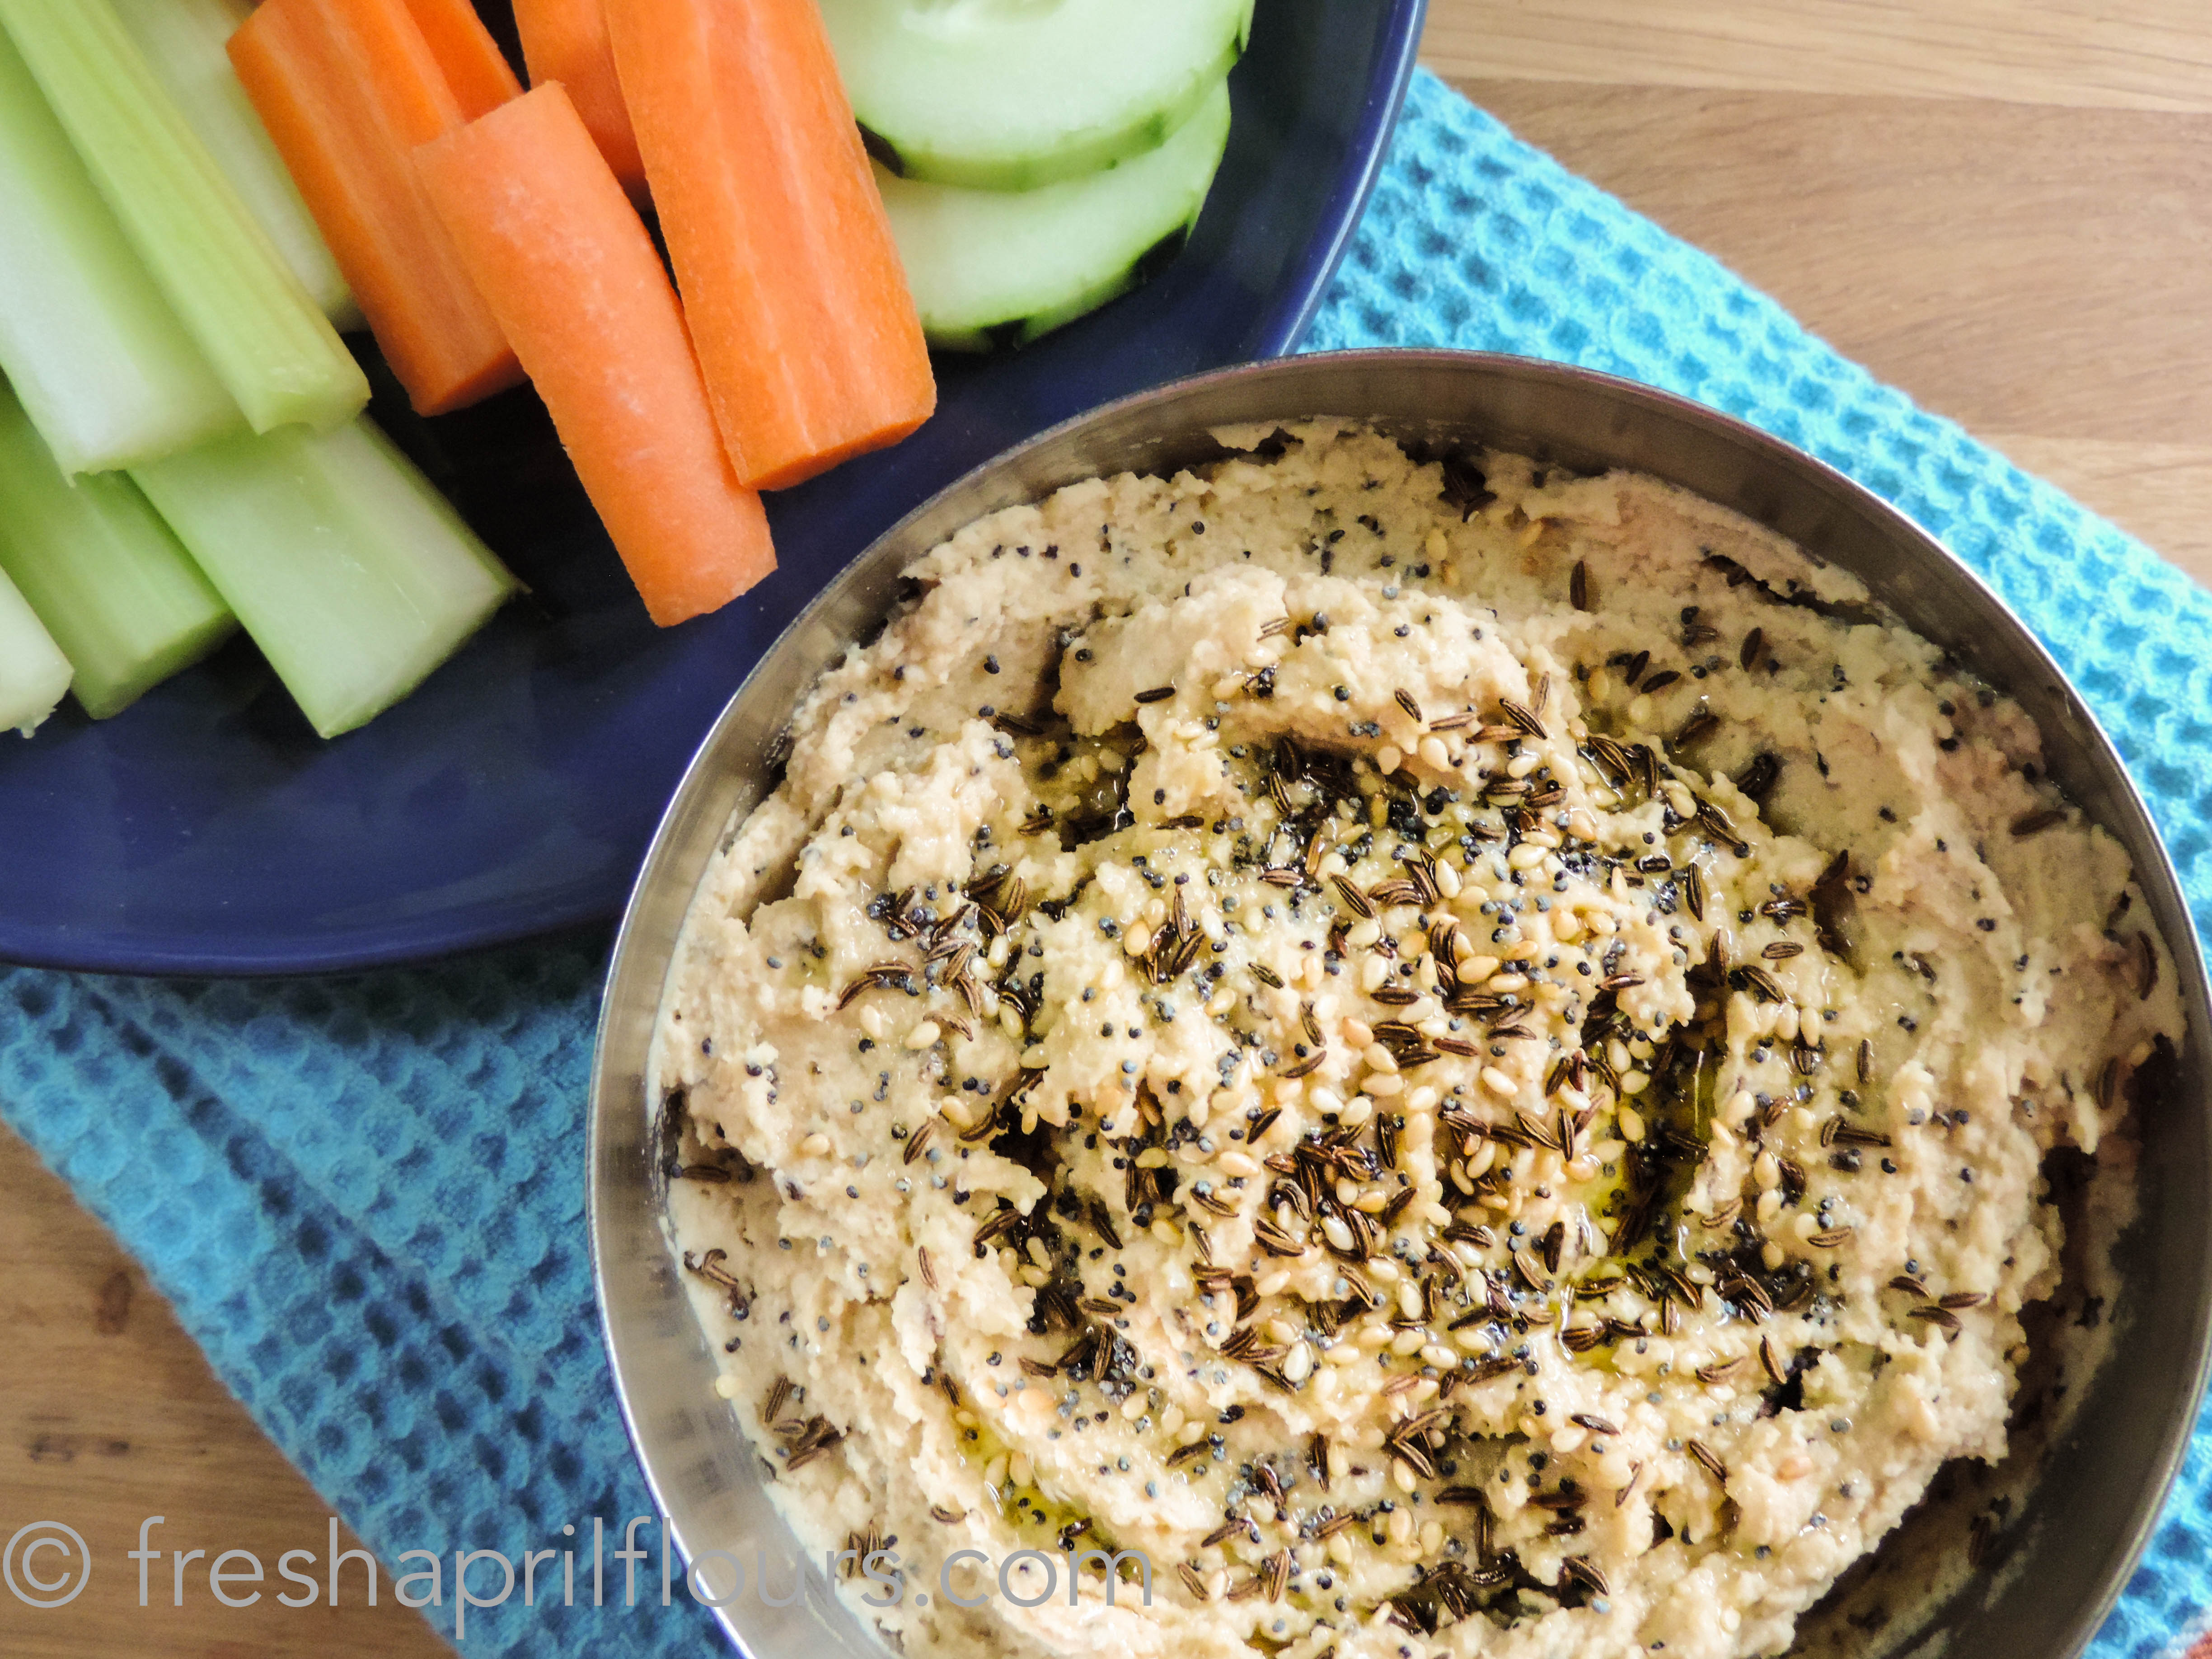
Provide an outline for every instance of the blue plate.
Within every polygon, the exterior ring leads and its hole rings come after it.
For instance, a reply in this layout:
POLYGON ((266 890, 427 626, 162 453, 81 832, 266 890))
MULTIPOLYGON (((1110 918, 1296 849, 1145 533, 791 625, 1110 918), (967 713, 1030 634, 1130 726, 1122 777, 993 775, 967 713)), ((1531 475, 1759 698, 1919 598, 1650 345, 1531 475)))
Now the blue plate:
POLYGON ((939 412, 908 441, 770 501, 781 570, 724 611, 665 632, 650 626, 535 398, 525 390, 434 422, 415 417, 378 362, 374 413, 532 589, 410 698, 360 732, 328 744, 317 740, 250 647, 238 643, 111 721, 94 725, 69 706, 30 740, 0 742, 0 959, 108 971, 228 974, 332 970, 428 957, 613 915, 687 759, 750 667, 813 593, 906 512, 974 465, 1081 410, 1174 377, 1288 351, 1304 328, 1354 228, 1413 64, 1425 1, 1261 0, 1251 49, 1231 78, 1236 119, 1224 167, 1190 246, 1150 285, 1018 354, 987 360, 939 359, 939 412))

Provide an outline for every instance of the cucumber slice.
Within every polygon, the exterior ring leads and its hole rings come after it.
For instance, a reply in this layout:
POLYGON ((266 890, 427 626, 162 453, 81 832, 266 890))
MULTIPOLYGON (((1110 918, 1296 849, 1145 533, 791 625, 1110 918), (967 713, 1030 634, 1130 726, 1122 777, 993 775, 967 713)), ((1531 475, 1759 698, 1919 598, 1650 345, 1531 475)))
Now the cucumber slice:
POLYGON ((978 190, 899 179, 878 165, 877 179, 927 336, 939 348, 975 350, 1027 343, 1133 288, 1182 246, 1200 211, 1225 148, 1231 113, 1226 84, 1218 84, 1197 112, 1162 146, 1082 179, 1017 192, 978 190))
POLYGON ((1254 0, 823 0, 822 9, 847 91, 873 155, 890 170, 912 179, 996 190, 1025 190, 1081 176, 1158 146, 1185 124, 1239 57, 1249 37, 1254 0))

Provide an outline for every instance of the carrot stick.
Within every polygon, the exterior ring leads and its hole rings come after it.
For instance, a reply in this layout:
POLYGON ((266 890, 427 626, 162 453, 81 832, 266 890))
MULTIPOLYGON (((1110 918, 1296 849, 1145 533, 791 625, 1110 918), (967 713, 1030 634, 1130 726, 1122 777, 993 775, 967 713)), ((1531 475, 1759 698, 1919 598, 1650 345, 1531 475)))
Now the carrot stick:
POLYGON ((635 198, 642 197, 646 185, 644 167, 617 80, 602 0, 514 0, 514 10, 532 84, 562 82, 612 170, 635 198))
POLYGON ((739 486, 719 434, 676 295, 641 221, 560 82, 548 82, 462 130, 423 146, 416 157, 429 198, 542 396, 579 475, 656 623, 666 626, 719 608, 770 573, 775 562, 760 496, 739 486))
POLYGON ((761 489, 794 484, 849 456, 898 441, 931 414, 936 394, 920 325, 848 100, 813 0, 605 0, 616 64, 717 419, 742 483, 761 489))
POLYGON ((404 0, 265 0, 230 40, 230 59, 416 410, 428 416, 460 408, 520 381, 522 370, 430 210, 411 162, 416 145, 465 125, 466 115, 404 0))
POLYGON ((470 0, 406 0, 407 7, 459 103, 464 118, 471 121, 520 94, 522 87, 470 0))

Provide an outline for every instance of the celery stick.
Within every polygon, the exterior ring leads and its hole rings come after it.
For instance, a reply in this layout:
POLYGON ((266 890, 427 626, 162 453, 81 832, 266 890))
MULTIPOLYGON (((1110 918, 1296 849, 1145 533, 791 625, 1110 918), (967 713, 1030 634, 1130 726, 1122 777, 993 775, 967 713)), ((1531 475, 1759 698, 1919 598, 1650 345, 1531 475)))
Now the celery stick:
POLYGON ((319 733, 331 738, 361 725, 405 695, 465 641, 519 586, 444 499, 365 417, 324 435, 289 428, 259 438, 244 434, 137 470, 135 478, 232 608, 319 733))
POLYGON ((229 37, 253 9, 251 0, 112 0, 118 16, 183 115, 318 306, 341 331, 364 326, 350 291, 230 63, 226 48, 229 37))
POLYGON ((119 712, 152 686, 207 654, 236 629, 231 612, 127 476, 115 472, 67 479, 15 398, 0 384, 0 573, 10 577, 76 671, 72 690, 89 716, 101 720, 119 712))
POLYGON ((133 252, 9 39, 0 33, 0 362, 59 462, 70 473, 122 467, 199 444, 244 422, 234 404, 133 252))
POLYGON ((369 394, 365 376, 166 93, 106 0, 0 0, 0 18, 131 244, 256 432, 295 423, 328 430, 361 410, 369 394))
POLYGON ((0 730, 15 729, 27 736, 51 714, 68 689, 71 676, 70 665, 4 574, 0 571, 0 730))

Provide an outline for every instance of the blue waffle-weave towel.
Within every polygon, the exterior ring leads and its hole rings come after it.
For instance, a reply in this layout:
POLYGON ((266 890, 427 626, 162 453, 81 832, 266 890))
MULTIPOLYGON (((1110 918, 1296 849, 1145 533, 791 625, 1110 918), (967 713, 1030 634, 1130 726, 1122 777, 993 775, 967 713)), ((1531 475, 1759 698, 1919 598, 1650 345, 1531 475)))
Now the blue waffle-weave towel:
MULTIPOLYGON (((0 969, 0 1110, 145 1263, 225 1380, 313 1484, 389 1561, 405 1549, 541 1549, 567 1524, 647 1514, 596 1336, 583 1227, 583 1097, 600 963, 596 939, 342 981, 202 984, 0 969), (127 1142, 103 1130, 126 1100, 137 1131, 127 1142)), ((2167 836, 2201 924, 2212 917, 2208 768, 2212 768, 2212 598, 2131 539, 1841 358, 1727 270, 1525 146, 1428 75, 1416 80, 1381 184, 1308 346, 1446 345, 1554 358, 1637 379, 1708 403, 1803 447, 1887 497, 1948 543, 2036 628, 2119 744, 2167 836)), ((2161 1653, 2197 1626, 2212 1595, 2204 1542, 2212 1462, 2202 1429, 2150 1554, 2097 1642, 2096 1659, 2161 1653)), ((713 1626, 678 1591, 672 1610, 503 1606, 469 1616, 466 1650, 531 1656, 712 1652, 713 1626)), ((452 1587, 431 1618, 453 1632, 452 1587)))

